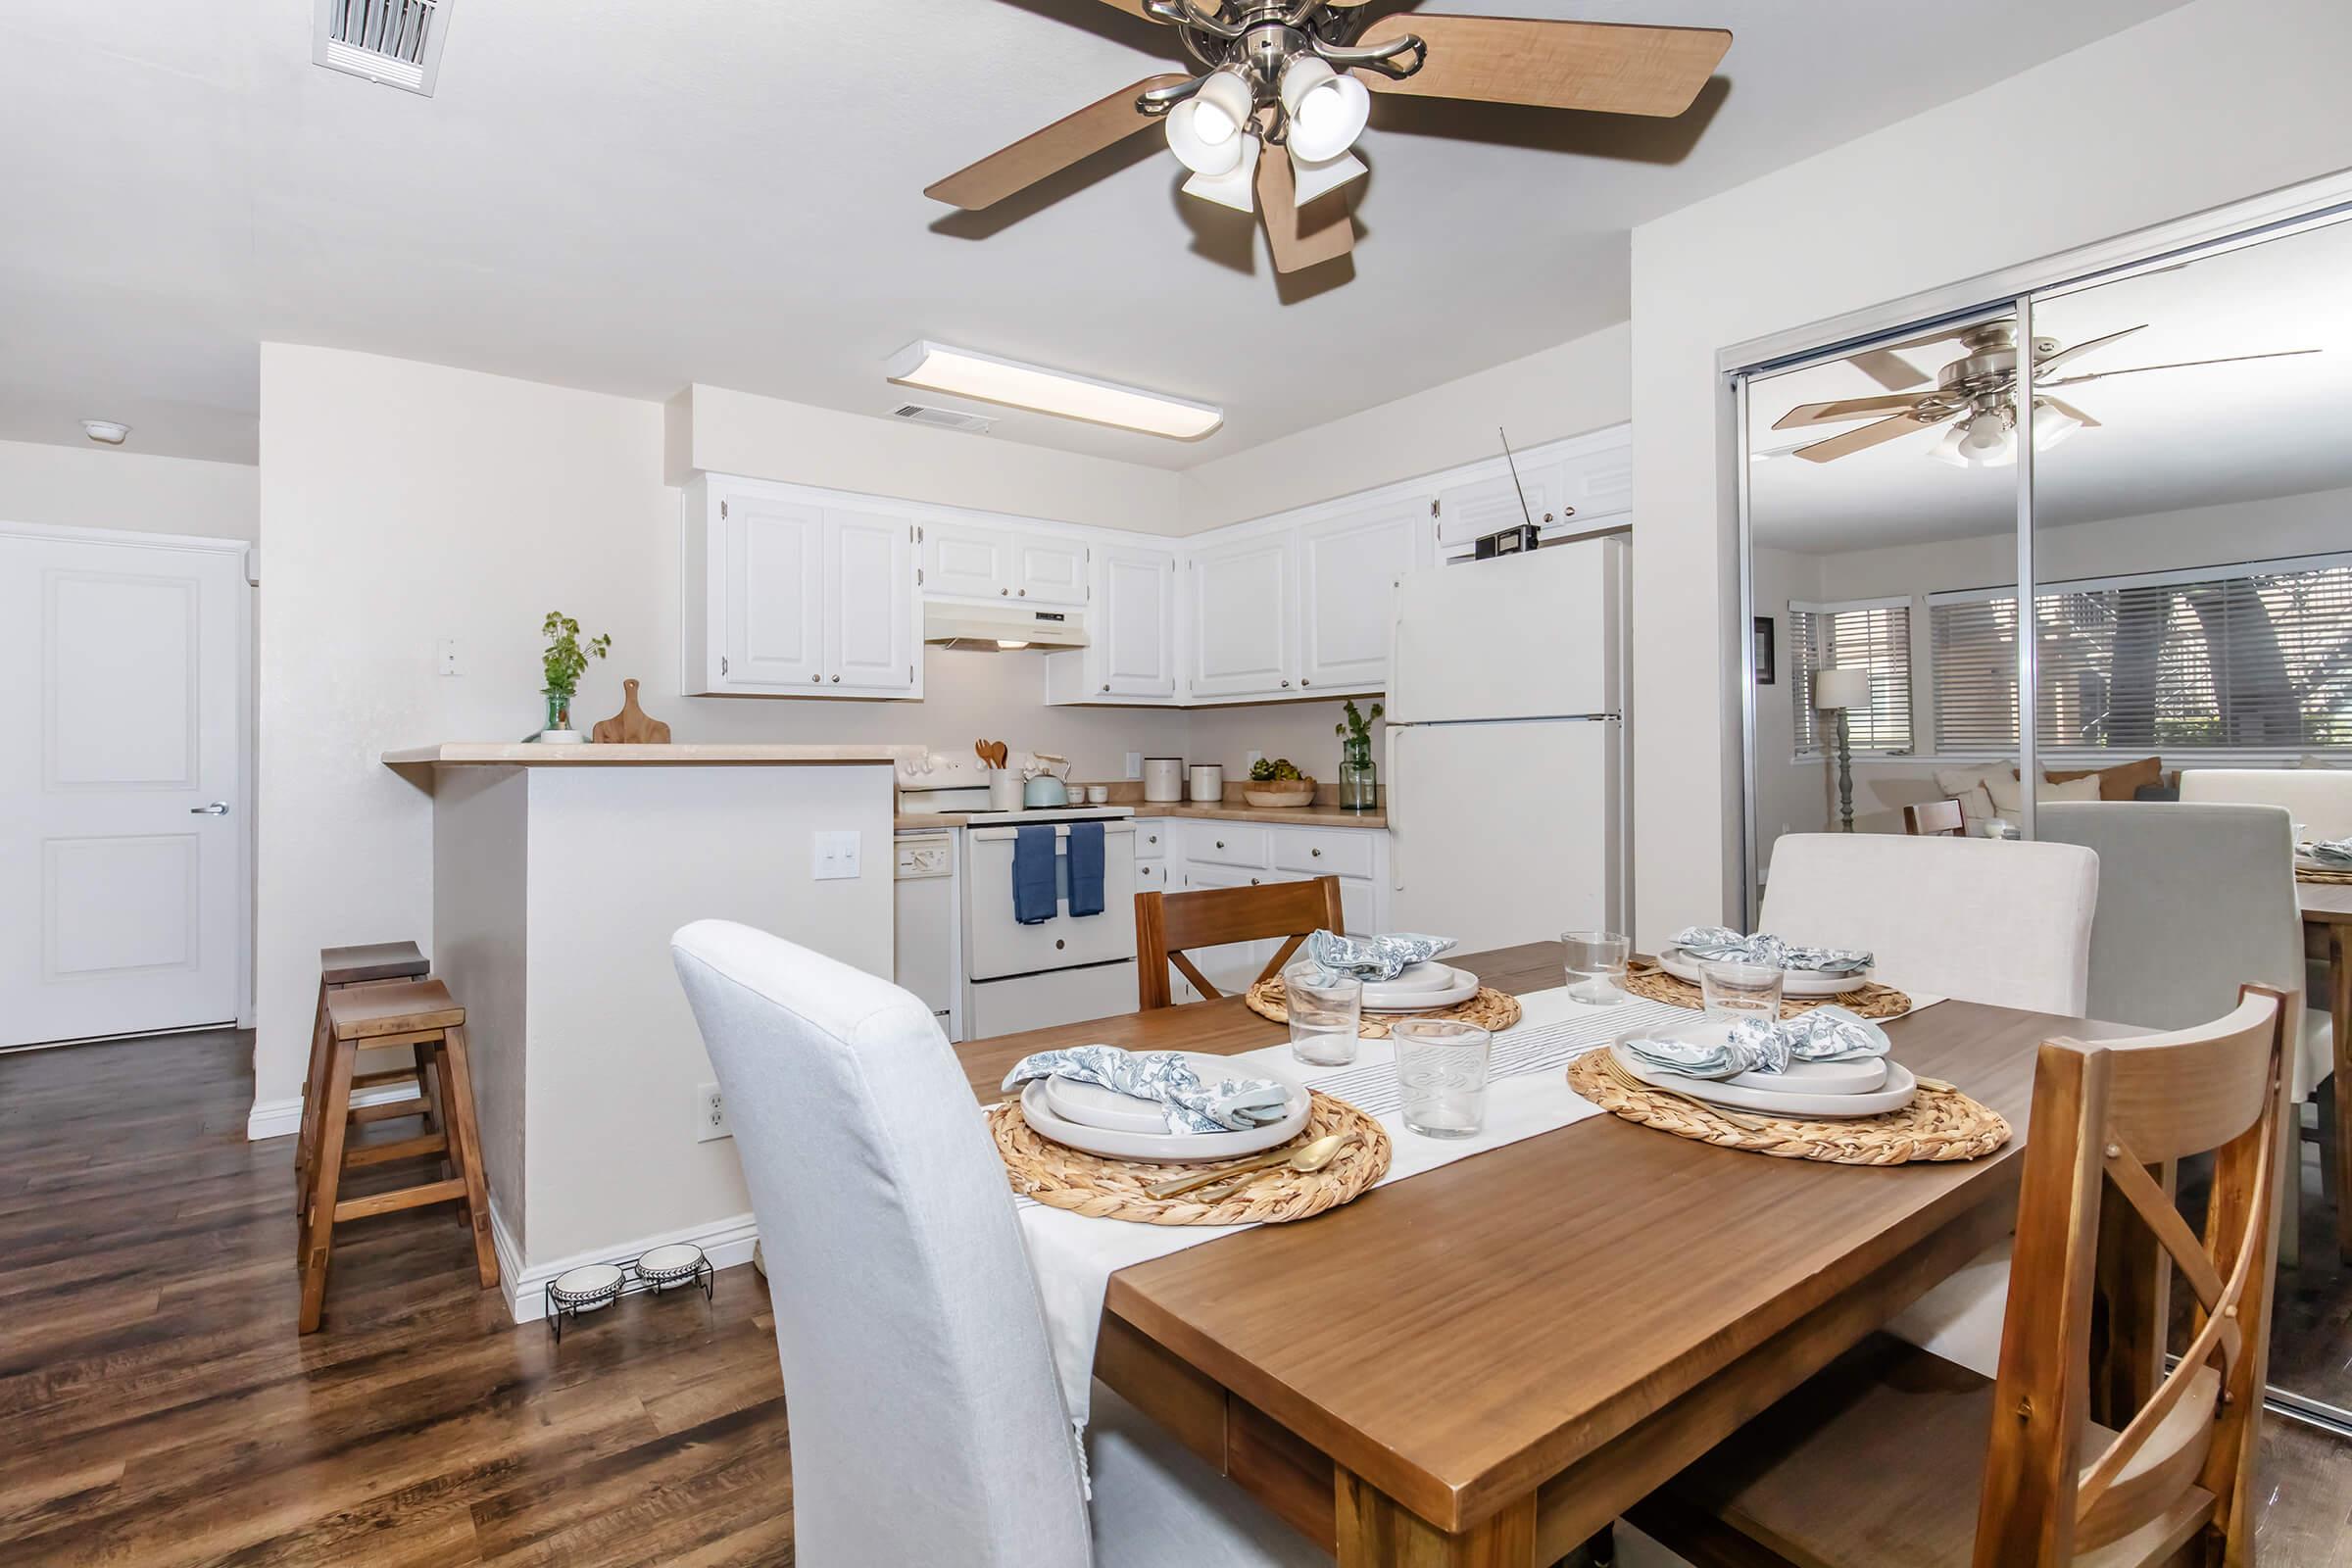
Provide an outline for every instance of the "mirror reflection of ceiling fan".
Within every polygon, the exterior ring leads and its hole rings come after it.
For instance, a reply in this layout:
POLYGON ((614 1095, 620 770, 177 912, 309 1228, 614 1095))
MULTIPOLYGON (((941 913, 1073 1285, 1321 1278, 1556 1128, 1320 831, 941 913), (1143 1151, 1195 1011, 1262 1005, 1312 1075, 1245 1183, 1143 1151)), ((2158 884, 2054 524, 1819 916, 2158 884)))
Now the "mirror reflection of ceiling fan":
MULTIPOLYGON (((2018 349, 2013 321, 1946 329, 1860 353, 1847 361, 1888 388, 1890 394, 1801 405, 1779 418, 1772 428, 1785 430, 1876 416, 1872 423, 1788 451, 1810 462, 1827 463, 1939 425, 1948 427, 1927 456, 1960 466, 2004 466, 2016 461, 2018 349), (1933 387, 1919 390, 1930 376, 1900 357, 1903 351, 1956 339, 1965 353, 1939 369, 1933 387)), ((2145 323, 2064 348, 2053 338, 2034 339, 2033 437, 2036 451, 2046 450, 2081 429, 2101 421, 2050 393, 2113 376, 2318 353, 2315 348, 2054 376, 2050 372, 2145 328, 2145 323)))
POLYGON ((1185 193, 1261 217, 1277 271, 1296 271, 1350 253, 1354 233, 1343 188, 1368 172, 1351 151, 1369 120, 1371 91, 1620 114, 1674 118, 1689 108, 1730 46, 1732 34, 1722 29, 1446 15, 1368 17, 1364 0, 1104 0, 1117 9, 1171 27, 1200 74, 1158 74, 1130 84, 928 187, 927 196, 968 210, 985 209, 1138 132, 1163 122, 1170 148, 1190 172, 1185 193))

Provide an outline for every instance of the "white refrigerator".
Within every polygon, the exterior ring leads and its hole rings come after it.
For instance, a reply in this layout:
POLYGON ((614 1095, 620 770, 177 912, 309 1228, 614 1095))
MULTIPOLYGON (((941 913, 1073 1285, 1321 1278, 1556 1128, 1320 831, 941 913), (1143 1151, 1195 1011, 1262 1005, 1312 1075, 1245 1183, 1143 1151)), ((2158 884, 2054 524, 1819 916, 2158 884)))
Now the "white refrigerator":
POLYGON ((1553 938, 1569 928, 1631 932, 1629 671, 1630 545, 1609 537, 1411 573, 1396 589, 1387 720, 1387 812, 1391 842, 1392 928, 1452 936, 1466 953, 1553 938))

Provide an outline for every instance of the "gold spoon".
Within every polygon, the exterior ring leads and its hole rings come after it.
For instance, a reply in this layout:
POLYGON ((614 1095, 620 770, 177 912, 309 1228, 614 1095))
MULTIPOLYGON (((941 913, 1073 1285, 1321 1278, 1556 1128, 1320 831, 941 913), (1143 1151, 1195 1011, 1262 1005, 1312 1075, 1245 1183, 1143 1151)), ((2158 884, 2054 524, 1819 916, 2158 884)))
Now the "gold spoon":
POLYGON ((1287 1170, 1303 1175, 1320 1170, 1337 1158, 1353 1140, 1342 1134, 1316 1142, 1298 1151, 1288 1161, 1271 1167, 1245 1173, 1224 1184, 1192 1194, 1193 1201, 1212 1204, 1236 1198, 1266 1177, 1287 1170))
POLYGON ((1335 1156, 1347 1139, 1335 1133, 1295 1149, 1279 1150, 1242 1161, 1152 1185, 1145 1190, 1151 1198, 1162 1199, 1193 1191, 1229 1177, 1248 1176, 1285 1164, 1301 1173, 1319 1170, 1335 1156))

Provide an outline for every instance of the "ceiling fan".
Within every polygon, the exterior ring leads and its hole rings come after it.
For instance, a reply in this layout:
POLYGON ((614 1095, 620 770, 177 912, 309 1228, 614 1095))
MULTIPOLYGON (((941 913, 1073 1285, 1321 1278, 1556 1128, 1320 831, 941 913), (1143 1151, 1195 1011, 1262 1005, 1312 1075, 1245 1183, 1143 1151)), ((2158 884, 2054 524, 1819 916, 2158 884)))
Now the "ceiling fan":
POLYGON ((1730 46, 1731 33, 1720 29, 1463 16, 1366 16, 1363 0, 1103 0, 1120 10, 1171 27, 1199 73, 1148 75, 934 184, 925 194, 966 210, 982 210, 1139 131, 1163 123, 1171 149, 1190 172, 1186 193, 1261 217, 1277 271, 1290 272, 1342 257, 1352 249, 1353 230, 1345 200, 1322 201, 1367 172, 1351 150, 1369 119, 1371 91, 1671 118, 1687 110, 1730 46))
MULTIPOLYGON (((1860 353, 1847 361, 1889 389, 1889 394, 1801 405, 1774 422, 1780 431, 1879 416, 1872 423, 1790 450, 1790 455, 1823 464, 1938 425, 1950 426, 1927 456, 1960 466, 2002 466, 2016 461, 2018 348, 2013 321, 1998 321, 1936 332, 1860 353), (1901 358, 1902 351, 1957 339, 1964 355, 1940 368, 1934 386, 1919 390, 1931 377, 1901 358)), ((2311 349, 2139 367, 2055 377, 2050 372, 2147 327, 2144 323, 2067 347, 2052 338, 2034 339, 2033 437, 2036 451, 2046 450, 2082 428, 2098 426, 2100 421, 2048 392, 2114 376, 2318 353, 2311 349)))

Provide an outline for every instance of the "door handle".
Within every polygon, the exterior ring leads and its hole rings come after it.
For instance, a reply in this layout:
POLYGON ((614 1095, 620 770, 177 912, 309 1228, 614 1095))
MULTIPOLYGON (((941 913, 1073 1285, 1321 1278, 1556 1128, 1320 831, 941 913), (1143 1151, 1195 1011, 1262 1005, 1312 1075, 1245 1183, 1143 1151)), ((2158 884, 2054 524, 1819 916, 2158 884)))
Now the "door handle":
POLYGON ((189 808, 191 814, 203 814, 217 816, 224 816, 229 813, 230 807, 224 802, 217 801, 204 806, 189 808))

